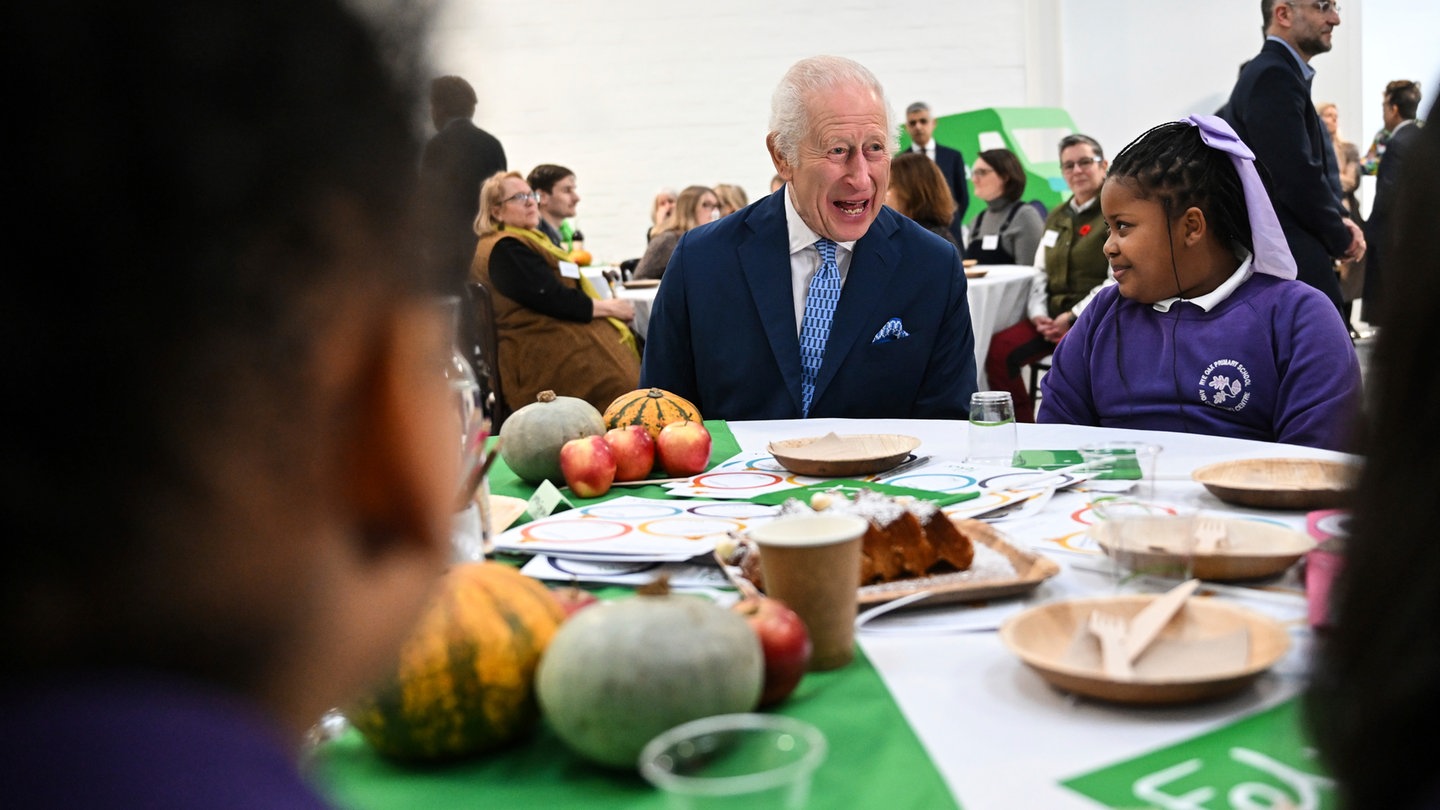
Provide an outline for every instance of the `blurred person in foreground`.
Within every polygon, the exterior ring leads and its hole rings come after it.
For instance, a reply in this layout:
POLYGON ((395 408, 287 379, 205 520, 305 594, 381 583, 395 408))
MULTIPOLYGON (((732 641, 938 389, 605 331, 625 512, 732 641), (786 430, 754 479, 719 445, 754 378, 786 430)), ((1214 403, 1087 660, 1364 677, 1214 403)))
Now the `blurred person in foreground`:
POLYGON ((1440 647, 1432 630, 1440 618, 1440 545, 1434 540, 1434 528, 1440 521, 1440 503, 1432 496, 1440 487, 1440 471, 1427 454, 1416 450, 1440 445, 1440 422, 1428 416, 1440 408, 1440 377, 1434 373, 1430 315, 1440 295, 1440 255, 1432 248, 1432 234, 1439 210, 1433 190, 1440 186, 1440 127, 1419 128, 1397 191, 1394 238, 1387 246, 1387 283, 1405 293, 1385 297, 1376 322, 1380 327, 1372 358, 1372 405, 1363 425, 1361 447, 1365 460, 1356 489, 1339 578, 1331 592, 1331 628, 1318 642, 1306 707, 1307 726, 1336 785, 1342 808, 1440 809, 1440 779, 1433 768, 1433 748, 1423 742, 1440 722, 1440 647))
POLYGON ((789 69, 774 93, 767 147, 784 187, 732 215, 682 236, 672 256, 651 314, 641 384, 660 387, 690 399, 707 417, 730 419, 826 417, 965 418, 977 380, 965 278, 954 246, 884 206, 895 130, 882 86, 869 70, 847 58, 820 56, 803 59, 789 69))
POLYGON ((106 122, 105 127, 21 128, 11 135, 12 181, 27 201, 11 222, 10 259, 16 281, 0 306, 6 346, 3 476, 6 559, 0 578, 5 653, 0 662, 0 783, 10 807, 323 808, 294 765, 304 732, 329 708, 350 700, 390 666, 448 560, 449 522, 457 491, 457 437, 443 372, 452 342, 451 316, 435 304, 410 225, 419 141, 413 127, 419 71, 394 74, 414 58, 405 16, 386 21, 386 54, 370 31, 334 0, 142 0, 132 3, 59 0, 6 7, 6 72, 29 77, 14 88, 25 111, 62 121, 79 106, 106 122), (55 242, 56 222, 85 222, 95 240, 55 242), (104 245, 109 271, 94 276, 95 245, 104 245))

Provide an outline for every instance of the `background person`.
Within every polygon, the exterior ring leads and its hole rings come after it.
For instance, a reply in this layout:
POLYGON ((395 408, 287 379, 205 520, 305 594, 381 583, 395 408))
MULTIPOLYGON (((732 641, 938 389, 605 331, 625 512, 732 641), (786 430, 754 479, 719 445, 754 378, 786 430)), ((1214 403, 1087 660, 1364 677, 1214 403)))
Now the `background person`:
POLYGON ((748 419, 827 417, 965 418, 976 383, 973 336, 959 256, 952 246, 884 206, 895 130, 882 87, 869 70, 846 58, 818 55, 793 64, 773 94, 767 147, 785 188, 733 216, 686 234, 675 249, 652 311, 641 381, 688 398, 709 418, 748 419))
POLYGON ((413 127, 420 83, 413 18, 386 19, 383 40, 331 0, 138 0, 128 3, 60 0, 5 7, 6 67, 27 74, 11 95, 27 112, 60 121, 78 105, 107 124, 72 128, 63 139, 44 127, 18 127, 9 137, 10 181, 27 202, 12 215, 7 257, 16 277, 0 304, 0 327, 7 338, 3 524, 8 548, 0 579, 5 654, 0 657, 0 781, 7 806, 34 808, 325 808, 295 766, 303 734, 329 707, 347 704, 391 666, 449 559, 449 526, 457 492, 455 408, 441 371, 453 345, 451 318, 436 305, 414 225, 415 164, 422 148, 413 127), (87 222, 97 242, 56 242, 56 222, 87 222), (104 244, 109 272, 73 283, 95 265, 95 244, 104 244))
POLYGON ((1162 125, 1143 134, 1116 157, 1100 194, 1109 234, 1104 246, 1117 284, 1104 287, 1084 310, 1072 333, 1059 343, 1043 383, 1040 421, 1208 434, 1341 450, 1349 447, 1349 430, 1359 404, 1360 376, 1356 354, 1337 312, 1316 289, 1294 282, 1295 266, 1250 151, 1220 117, 1192 116, 1185 121, 1162 125))
POLYGON ((1033 281, 1025 319, 993 335, 986 358, 986 375, 992 388, 1011 392, 1018 421, 1034 422, 1033 403, 1020 369, 1052 354, 1055 346, 1074 324, 1089 295, 1107 281, 1109 265, 1103 249, 1107 233, 1099 198, 1108 164, 1096 139, 1079 133, 1065 136, 1058 144, 1062 174, 1073 196, 1049 213, 1035 263, 1045 274, 1033 281))
POLYGON ((1419 127, 1399 185, 1387 282, 1406 293, 1385 298, 1374 322, 1380 326, 1372 357, 1371 412, 1361 425, 1364 462, 1354 495, 1341 571, 1330 593, 1330 632, 1318 634, 1304 708, 1306 724, 1328 774, 1334 778, 1340 807, 1414 809, 1440 807, 1440 787, 1429 746, 1414 744, 1440 721, 1440 651, 1427 632, 1440 618, 1440 590, 1432 586, 1440 566, 1440 545, 1435 544, 1433 528, 1440 519, 1440 501, 1428 496, 1440 487, 1440 470, 1419 449, 1440 443, 1440 422, 1424 417, 1440 406, 1440 377, 1434 373, 1430 315, 1440 295, 1440 254, 1433 249, 1433 229, 1440 210, 1434 195, 1440 184, 1440 130, 1419 127))
POLYGON ((1383 159, 1379 164, 1374 201, 1366 228, 1367 242, 1373 246, 1367 262, 1363 294, 1366 312, 1378 311, 1384 296, 1384 274, 1389 270, 1384 248, 1395 236, 1392 226, 1399 183, 1406 170, 1405 161, 1410 150, 1419 136, 1419 128, 1415 122, 1421 91, 1418 82, 1399 80, 1387 84, 1383 105, 1384 126, 1389 132, 1383 159))
POLYGON ((955 203, 938 166, 922 154, 914 152, 904 152, 892 159, 890 184, 885 202, 893 209, 958 247, 950 228, 955 214, 955 203))
MULTIPOLYGON (((1357 194, 1362 172, 1362 161, 1356 144, 1343 139, 1338 128, 1338 107, 1333 103, 1323 103, 1316 109, 1330 136, 1337 160, 1342 194, 1341 201, 1350 218, 1364 229, 1365 220, 1361 213, 1357 194)), ((1366 259, 1355 261, 1346 260, 1336 262, 1342 301, 1344 305, 1342 315, 1353 340, 1360 336, 1351 323, 1355 300, 1362 296, 1366 265, 1366 259)), ((1367 244, 1372 241, 1367 236, 1367 244)))
POLYGON ((669 217, 662 225, 656 236, 651 239, 633 275, 637 279, 658 279, 662 277, 672 254, 681 237, 690 230, 718 219, 720 215, 721 203, 713 190, 706 186, 689 186, 681 192, 669 217))
POLYGON ((912 141, 910 151, 922 154, 934 162, 939 169, 955 204, 955 213, 949 225, 952 242, 958 245, 963 244, 963 219, 969 204, 969 194, 966 179, 966 165, 963 154, 959 150, 939 144, 933 137, 935 122, 932 112, 925 102, 914 102, 906 108, 905 128, 912 141))
POLYGON ((480 237, 471 278, 490 289, 499 336, 498 358, 503 390, 511 412, 535 401, 541 390, 583 399, 603 412, 615 398, 637 388, 639 368, 636 340, 626 323, 634 318, 633 303, 623 299, 600 299, 565 253, 536 228, 541 220, 535 194, 517 172, 507 172, 488 179, 482 189, 476 230, 480 237))
POLYGON ((1023 167, 1015 156, 1007 148, 981 151, 970 170, 976 196, 986 202, 986 208, 977 215, 971 227, 964 257, 983 265, 1028 265, 1032 263, 1044 229, 1043 219, 1035 208, 1020 199, 1026 183, 1023 167))
POLYGON ((567 254, 576 248, 575 241, 578 234, 570 219, 575 216, 580 198, 578 194, 575 173, 565 167, 553 164, 541 164, 532 169, 526 180, 532 190, 539 195, 540 231, 548 237, 553 244, 563 249, 567 254))
POLYGON ((447 292, 458 293, 466 275, 476 242, 472 224, 477 212, 479 189, 486 178, 507 168, 506 155, 499 139, 472 123, 478 99, 472 86, 459 76, 441 76, 430 83, 430 113, 436 133, 426 144, 421 159, 421 200, 429 261, 439 267, 447 292))
POLYGON ((1341 314, 1344 310, 1335 268, 1335 260, 1357 261, 1364 257, 1366 243, 1360 228, 1344 211, 1338 169, 1330 139, 1310 99, 1310 82, 1316 71, 1309 64, 1313 56, 1330 51, 1333 29, 1340 24, 1339 6, 1330 0, 1262 0, 1262 17, 1266 40, 1259 54, 1243 66, 1226 107, 1226 120, 1269 172, 1275 208, 1297 266, 1300 280, 1324 292, 1341 314))
POLYGON ((666 187, 659 190, 653 198, 650 218, 651 222, 646 234, 646 244, 658 233, 659 228, 668 218, 675 205, 677 195, 674 189, 666 187))
POLYGON ((722 217, 733 213, 748 205, 748 198, 741 186, 730 184, 720 184, 712 188, 720 204, 719 212, 722 217))

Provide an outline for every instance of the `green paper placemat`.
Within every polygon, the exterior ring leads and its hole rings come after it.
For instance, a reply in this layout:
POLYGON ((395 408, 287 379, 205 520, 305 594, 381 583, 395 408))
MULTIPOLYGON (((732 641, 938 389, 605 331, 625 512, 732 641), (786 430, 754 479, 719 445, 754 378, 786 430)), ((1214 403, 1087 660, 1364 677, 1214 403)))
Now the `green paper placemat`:
MULTIPOLYGON (((353 810, 383 810, 478 807, 509 808, 663 810, 665 799, 634 771, 612 771, 588 764, 569 751, 543 724, 535 735, 505 751, 466 762, 427 768, 403 767, 380 758, 354 730, 316 752, 313 775, 322 790, 341 807, 353 810)), ((826 760, 814 776, 810 806, 818 808, 910 808, 914 810, 958 810, 958 804, 868 659, 857 649, 856 661, 840 670, 807 674, 795 693, 776 712, 812 723, 825 734, 830 749, 826 760)))
MULTIPOLYGON (((1083 459, 1077 450, 1017 450, 1012 459, 1012 466, 1030 469, 1047 470, 1055 470, 1073 466, 1082 463, 1083 459)), ((1119 450, 1114 454, 1121 457, 1115 463, 1116 467, 1095 477, 1101 479, 1117 479, 1134 480, 1142 478, 1141 471, 1132 451, 1119 450)))
POLYGON ((977 498, 980 491, 946 493, 874 482, 843 479, 838 479, 755 496, 747 500, 757 503, 769 505, 778 505, 793 497, 807 504, 814 493, 837 491, 852 494, 860 490, 871 490, 895 497, 904 496, 930 501, 941 507, 977 498))

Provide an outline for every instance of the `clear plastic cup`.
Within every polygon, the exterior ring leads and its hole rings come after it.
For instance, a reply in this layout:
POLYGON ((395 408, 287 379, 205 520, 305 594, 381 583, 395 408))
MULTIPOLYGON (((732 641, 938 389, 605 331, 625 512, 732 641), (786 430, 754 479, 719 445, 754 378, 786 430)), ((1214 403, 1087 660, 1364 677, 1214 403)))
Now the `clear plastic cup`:
POLYGON ((749 810, 796 810, 807 807, 813 773, 826 758, 827 744, 823 733, 808 723, 780 715, 747 713, 719 715, 688 722, 663 732, 644 746, 639 758, 640 771, 644 778, 665 793, 670 810, 721 810, 726 807, 749 810))
POLYGON ((1017 440, 1014 403, 1008 391, 981 391, 972 394, 970 405, 968 434, 969 450, 967 461, 973 465, 1012 467, 1017 440))

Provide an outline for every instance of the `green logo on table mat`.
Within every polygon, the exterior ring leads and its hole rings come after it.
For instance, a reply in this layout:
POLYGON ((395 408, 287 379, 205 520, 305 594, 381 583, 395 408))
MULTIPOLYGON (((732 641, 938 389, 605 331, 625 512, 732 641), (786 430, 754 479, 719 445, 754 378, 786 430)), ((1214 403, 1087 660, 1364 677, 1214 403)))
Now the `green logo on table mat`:
POLYGON ((1331 779, 1323 774, 1315 753, 1302 733, 1299 700, 1293 699, 1284 704, 1184 742, 1062 782, 1068 788, 1112 808, 1160 808, 1164 810, 1257 810, 1261 808, 1293 808, 1297 810, 1324 810, 1337 806, 1331 779))

